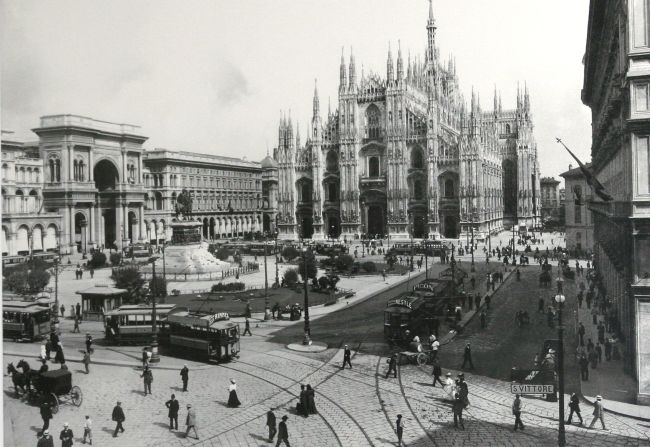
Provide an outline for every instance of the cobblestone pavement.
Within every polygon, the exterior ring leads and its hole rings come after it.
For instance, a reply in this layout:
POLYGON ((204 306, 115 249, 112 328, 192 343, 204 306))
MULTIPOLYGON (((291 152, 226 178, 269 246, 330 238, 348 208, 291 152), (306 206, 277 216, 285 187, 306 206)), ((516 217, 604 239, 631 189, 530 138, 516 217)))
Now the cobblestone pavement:
MULTIPOLYGON (((191 372, 189 392, 181 392, 178 370, 154 370, 153 395, 144 397, 140 372, 137 368, 94 365, 90 375, 82 374, 80 365, 72 363, 73 380, 85 393, 81 408, 64 402, 51 424, 52 430, 57 433, 65 422, 69 422, 79 442, 84 415, 89 414, 94 420, 95 445, 169 446, 266 446, 265 414, 269 407, 275 407, 278 418, 287 413, 292 446, 372 446, 395 445, 394 420, 399 412, 406 421, 405 440, 408 446, 449 446, 464 445, 487 446, 536 446, 555 445, 557 441, 557 404, 534 398, 524 398, 524 415, 525 431, 513 433, 512 398, 507 382, 466 373, 471 403, 465 414, 465 430, 454 429, 449 404, 442 389, 432 387, 429 367, 403 366, 397 379, 384 379, 386 363, 384 358, 360 353, 353 357, 353 369, 340 370, 342 354, 338 349, 328 361, 321 361, 276 347, 265 351, 249 351, 238 361, 191 372), (200 440, 184 439, 179 432, 169 432, 165 401, 175 392, 181 404, 180 429, 184 421, 186 403, 192 403, 198 414, 200 440), (294 412, 300 383, 310 383, 316 390, 316 403, 319 414, 304 418, 294 412), (109 416, 116 400, 121 400, 126 413, 125 432, 118 440, 112 440, 113 423, 109 416), (242 407, 235 409, 226 408, 228 379, 236 379, 242 407)), ((575 425, 567 427, 568 445, 618 446, 650 445, 650 423, 608 414, 605 419, 610 431, 590 430, 575 425)), ((14 397, 10 377, 4 377, 5 446, 22 446, 36 444, 36 433, 41 425, 38 408, 14 397)), ((590 422, 590 409, 583 405, 585 422, 590 422)), ((5 362, 18 361, 17 357, 5 356, 5 362)))

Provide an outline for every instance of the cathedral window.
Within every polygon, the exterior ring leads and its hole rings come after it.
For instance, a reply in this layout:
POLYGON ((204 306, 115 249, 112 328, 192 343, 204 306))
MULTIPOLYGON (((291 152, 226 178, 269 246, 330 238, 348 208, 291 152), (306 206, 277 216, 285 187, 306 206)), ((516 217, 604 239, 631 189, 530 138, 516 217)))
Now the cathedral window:
POLYGON ((423 181, 420 179, 416 179, 413 183, 413 196, 412 196, 414 200, 422 200, 424 197, 424 192, 423 181))
POLYGON ((373 178, 374 177, 379 177, 380 168, 379 167, 379 157, 375 156, 369 158, 368 166, 369 168, 369 177, 373 178))
POLYGON ((414 147, 411 151, 411 167, 415 169, 423 169, 424 165, 423 154, 421 149, 417 147, 414 147))
POLYGON ((445 197, 448 198, 452 198, 455 196, 454 185, 454 181, 451 179, 447 179, 444 184, 445 188, 445 197))
POLYGON ((366 117, 367 125, 366 134, 368 138, 373 139, 378 139, 380 136, 380 111, 376 105, 372 104, 367 108, 366 113, 366 117))
POLYGON ((506 124, 505 129, 506 133, 509 134, 511 133, 511 128, 510 124, 506 124))

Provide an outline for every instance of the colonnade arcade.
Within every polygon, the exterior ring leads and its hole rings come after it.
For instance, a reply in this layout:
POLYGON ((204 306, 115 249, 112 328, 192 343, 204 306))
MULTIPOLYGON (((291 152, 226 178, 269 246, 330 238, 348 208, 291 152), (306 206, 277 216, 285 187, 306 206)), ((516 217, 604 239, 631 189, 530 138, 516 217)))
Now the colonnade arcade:
MULTIPOLYGON (((233 237, 242 237, 249 233, 262 232, 262 218, 261 214, 248 214, 246 215, 192 216, 187 218, 190 220, 195 220, 202 223, 202 235, 204 239, 210 240, 233 237)), ((146 218, 144 227, 145 229, 145 235, 144 240, 153 243, 160 243, 166 240, 171 240, 171 228, 167 223, 165 219, 146 218)))

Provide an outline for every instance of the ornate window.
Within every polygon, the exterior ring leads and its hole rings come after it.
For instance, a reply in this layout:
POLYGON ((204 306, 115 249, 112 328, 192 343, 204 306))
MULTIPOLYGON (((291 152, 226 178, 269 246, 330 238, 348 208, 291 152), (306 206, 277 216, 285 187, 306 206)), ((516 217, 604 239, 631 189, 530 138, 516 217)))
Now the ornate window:
POLYGON ((380 138, 381 134, 380 119, 381 115, 379 110, 376 105, 372 104, 367 108, 366 113, 367 128, 366 131, 367 138, 372 139, 376 139, 380 138))
POLYGON ((380 168, 379 157, 375 156, 373 156, 369 158, 368 165, 369 169, 368 173, 369 177, 373 178, 374 177, 379 177, 380 173, 380 168))
POLYGON ((444 187, 445 197, 448 198, 452 198, 455 196, 454 185, 454 181, 451 179, 447 179, 444 184, 445 188, 444 187))

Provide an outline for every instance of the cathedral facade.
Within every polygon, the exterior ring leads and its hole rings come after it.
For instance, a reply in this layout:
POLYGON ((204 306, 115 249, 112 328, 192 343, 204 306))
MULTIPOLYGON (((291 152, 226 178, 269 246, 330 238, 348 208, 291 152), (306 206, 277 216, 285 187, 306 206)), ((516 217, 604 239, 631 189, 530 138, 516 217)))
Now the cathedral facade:
POLYGON ((427 49, 423 59, 405 60, 399 47, 396 62, 389 47, 385 77, 371 73, 358 75, 354 55, 350 54, 349 63, 341 55, 338 106, 335 111, 321 112, 317 87, 314 92, 311 124, 304 146, 290 118, 280 117, 278 144, 273 155, 278 171, 277 224, 281 238, 310 237, 316 239, 331 237, 355 238, 362 234, 403 237, 457 238, 474 228, 475 237, 481 238, 516 224, 534 226, 540 222, 539 166, 528 90, 518 88, 516 108, 507 110, 502 108, 500 95, 495 88, 492 111, 483 111, 478 96, 473 91, 469 105, 460 91, 454 58, 443 61, 436 46, 436 27, 431 3, 427 25, 427 49))

